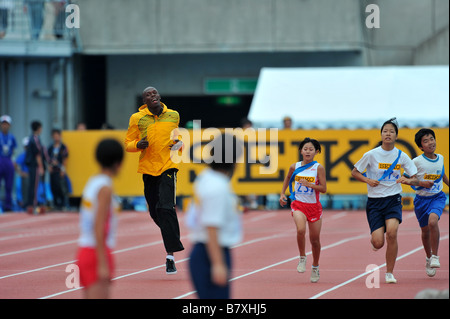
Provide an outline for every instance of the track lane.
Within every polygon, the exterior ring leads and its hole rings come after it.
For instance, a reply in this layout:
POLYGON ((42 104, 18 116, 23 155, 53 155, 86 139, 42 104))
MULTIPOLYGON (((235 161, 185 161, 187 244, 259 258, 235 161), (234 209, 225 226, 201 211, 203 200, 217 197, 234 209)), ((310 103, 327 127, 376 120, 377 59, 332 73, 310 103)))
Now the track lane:
MULTIPOLYGON (((400 284, 390 286, 383 283, 379 289, 368 289, 365 285, 366 276, 351 280, 357 276, 363 274, 368 264, 382 265, 384 261, 384 251, 372 252, 369 245, 369 234, 364 212, 325 212, 322 231, 321 280, 316 284, 309 283, 309 269, 312 258, 308 258, 307 272, 301 275, 296 272, 298 254, 295 236, 295 227, 288 210, 264 212, 251 212, 244 215, 245 241, 233 249, 234 263, 232 290, 232 298, 270 298, 297 299, 310 298, 320 294, 319 298, 411 298, 422 289, 432 287, 440 289, 448 288, 448 239, 441 239, 440 254, 442 266, 435 278, 424 277, 424 252, 420 249, 398 261, 394 272, 400 284), (324 292, 349 280, 353 281, 328 292, 324 292)), ((82 298, 82 291, 69 291, 65 286, 66 266, 75 260, 77 234, 66 231, 78 226, 78 215, 68 215, 51 214, 56 218, 36 219, 44 216, 21 216, 17 219, 8 216, 0 226, 0 236, 19 236, 14 239, 0 241, 0 298, 82 298), (29 234, 20 238, 19 234, 29 234), (46 226, 48 231, 42 233, 46 226), (30 221, 23 217, 31 217, 30 221), (27 251, 37 247, 42 248, 27 251), (39 231, 41 235, 35 236, 39 231)), ((178 274, 174 276, 166 276, 163 262, 165 257, 159 230, 151 221, 146 213, 124 212, 119 219, 118 245, 116 251, 116 273, 112 288, 112 298, 196 298, 189 277, 187 262, 190 250, 183 221, 184 214, 180 214, 180 224, 186 251, 176 254, 178 274)), ((420 246, 420 230, 412 212, 404 212, 404 221, 399 227, 399 256, 420 246)), ((448 212, 441 219, 441 238, 448 235, 448 212)), ((384 281, 384 270, 380 269, 381 276, 384 281)), ((307 251, 311 250, 307 240, 307 251)))

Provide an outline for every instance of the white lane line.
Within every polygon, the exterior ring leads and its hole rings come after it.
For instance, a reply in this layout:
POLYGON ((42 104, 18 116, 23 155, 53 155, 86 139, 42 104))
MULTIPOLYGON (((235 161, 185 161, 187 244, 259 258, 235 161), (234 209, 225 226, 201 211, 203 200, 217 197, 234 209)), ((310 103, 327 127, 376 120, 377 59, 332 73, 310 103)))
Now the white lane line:
MULTIPOLYGON (((27 238, 37 236, 41 237, 48 235, 50 236, 57 235, 62 231, 66 236, 71 230, 77 237, 79 233, 78 216, 73 213, 61 213, 65 215, 57 216, 58 215, 36 216, 35 219, 13 221, 8 223, 0 223, 0 234, 10 232, 15 234, 3 237, 0 237, 0 241, 27 238), (48 224, 41 228, 39 225, 27 226, 27 228, 21 229, 15 229, 10 227, 19 224, 41 221, 53 222, 59 219, 66 219, 71 222, 71 224, 57 225, 48 224)), ((126 214, 125 216, 119 215, 119 222, 131 218, 135 216, 126 214)))
POLYGON ((27 216, 26 213, 16 213, 19 214, 23 214, 24 218, 26 216, 29 218, 25 218, 20 220, 16 220, 8 222, 1 222, 0 225, 0 229, 1 229, 13 226, 21 225, 29 223, 39 222, 43 221, 54 220, 60 219, 67 218, 68 214, 72 214, 70 213, 62 213, 65 215, 56 215, 50 214, 42 216, 27 216))
MULTIPOLYGON (((3 279, 16 276, 47 269, 50 268, 56 267, 67 264, 75 263, 76 261, 77 260, 74 260, 66 262, 51 265, 39 268, 21 272, 8 275, 7 275, 0 277, 0 280, 3 279)), ((112 252, 112 254, 115 254, 129 251, 142 248, 153 246, 162 243, 162 240, 157 240, 159 241, 156 241, 145 244, 138 245, 118 250, 112 252)), ((49 247, 45 247, 43 248, 47 248, 49 247)))
POLYGON ((333 215, 329 217, 326 216, 326 213, 324 217, 326 220, 332 220, 341 218, 346 216, 349 214, 345 211, 338 213, 333 215))
MULTIPOLYGON (((276 235, 263 237, 254 239, 237 245, 234 247, 239 247, 275 238, 284 236, 285 232, 276 235)), ((145 269, 130 273, 113 278, 112 280, 116 280, 128 277, 146 272, 165 267, 165 264, 160 265, 145 269)), ((57 296, 75 291, 81 289, 82 287, 76 288, 63 291, 53 294, 39 298, 40 299, 48 299, 57 296)), ((177 261, 177 263, 181 263, 189 260, 189 257, 177 261)), ((144 245, 139 246, 148 246, 152 244, 156 244, 156 242, 144 245)), ((121 251, 127 251, 131 249, 125 249, 121 251)), ((162 241, 157 242, 162 244, 162 241)), ((1 280, 4 277, 0 277, 1 280)), ((62 265, 61 263, 57 265, 62 265)))
POLYGON ((291 237, 292 235, 291 233, 287 232, 283 232, 277 234, 263 237, 257 238, 241 243, 235 245, 231 248, 235 248, 239 247, 244 246, 258 242, 270 239, 272 239, 284 237, 291 237))
MULTIPOLYGON (((76 259, 71 261, 65 262, 51 265, 17 273, 4 276, 0 277, 0 279, 3 279, 30 273, 39 271, 63 265, 71 264, 76 262, 76 259)), ((282 233, 255 239, 237 245, 234 247, 239 247, 270 239, 285 236, 285 232, 282 233)), ((146 247, 151 246, 162 243, 162 239, 158 241, 154 242, 131 247, 120 250, 114 251, 113 254, 132 250, 146 247)), ((270 217, 277 216, 277 213, 270 213, 272 214, 267 214, 265 218, 252 218, 251 222, 256 221, 270 217)), ((164 265, 159 265, 139 272, 143 272, 152 270, 166 266, 164 265)), ((65 291, 57 294, 57 295, 77 290, 79 289, 73 289, 71 290, 65 291)), ((335 219, 340 218, 345 216, 347 214, 339 214, 335 219)), ((39 247, 38 247, 33 249, 44 249, 39 247)), ((41 298, 51 298, 47 296, 41 298)), ((131 217, 129 214, 125 217, 131 217)), ((11 254, 16 252, 8 253, 6 254, 11 254)), ((189 261, 189 258, 185 259, 189 261)), ((137 274, 136 272, 132 274, 137 274)))
MULTIPOLYGON (((16 276, 38 271, 67 264, 73 263, 76 261, 74 260, 66 262, 51 265, 17 273, 12 274, 3 276, 0 277, 0 280, 3 279, 16 276)), ((64 245, 77 242, 77 240, 66 242, 61 243, 43 246, 27 249, 19 251, 9 252, 11 253, 0 254, 0 257, 5 256, 43 249, 48 248, 64 245)), ((163 243, 162 239, 149 243, 143 244, 122 249, 114 251, 113 254, 115 254, 148 247, 163 243)), ((237 245, 234 247, 238 247, 251 244, 262 241, 274 238, 286 236, 284 232, 283 234, 279 234, 265 237, 257 238, 237 245)), ((181 239, 186 239, 187 236, 182 236, 181 239)))
MULTIPOLYGON (((288 262, 292 261, 299 258, 298 255, 295 256, 287 259, 267 266, 253 271, 233 278, 228 281, 233 281, 238 279, 243 278, 248 276, 262 271, 282 264, 288 262)), ((356 240, 367 237, 367 233, 356 236, 347 238, 334 243, 326 246, 322 247, 321 251, 338 246, 351 241, 356 240)), ((307 251, 306 255, 310 255, 312 253, 307 251)))
POLYGON ((42 267, 40 268, 30 270, 12 274, 0 277, 0 279, 4 279, 7 278, 21 275, 39 271, 44 270, 51 268, 60 266, 68 264, 75 263, 76 261, 77 260, 73 260, 71 261, 65 262, 42 267))
MULTIPOLYGON (((72 230, 76 227, 76 237, 78 237, 79 231, 78 224, 74 225, 68 226, 62 226, 55 228, 47 228, 42 230, 38 230, 32 233, 17 235, 16 234, 17 238, 21 238, 30 237, 38 235, 44 235, 48 234, 49 236, 59 235, 51 232, 58 232, 64 230, 72 230)), ((14 251, 0 254, 0 257, 8 256, 23 253, 30 252, 43 249, 69 244, 77 242, 78 239, 74 240, 68 241, 55 244, 40 246, 35 247, 21 250, 14 251)), ((134 216, 126 215, 128 216, 120 217, 119 221, 125 219, 129 218, 134 216)), ((11 238, 0 238, 0 240, 12 239, 14 236, 9 237, 11 238)), ((119 238, 124 234, 118 233, 119 238)), ((131 249, 135 249, 133 246, 131 249)), ((148 245, 147 243, 143 245, 148 245)))
MULTIPOLYGON (((165 267, 165 264, 161 264, 163 265, 160 265, 149 268, 134 272, 119 276, 112 279, 111 280, 113 281, 131 276, 143 273, 157 269, 165 267)), ((58 296, 68 293, 76 291, 81 289, 84 287, 78 287, 80 288, 75 288, 63 291, 46 296, 38 298, 39 299, 49 299, 58 296)), ((185 259, 178 260, 177 263, 180 263, 189 260, 189 258, 183 258, 185 259)))
MULTIPOLYGON (((365 272, 346 281, 331 288, 321 292, 309 298, 310 299, 316 299, 324 295, 329 292, 333 291, 342 287, 354 281, 371 273, 376 270, 380 269, 386 266, 386 263, 385 263, 381 265, 372 269, 372 270, 365 272)), ((423 249, 423 245, 418 247, 404 254, 399 257, 397 257, 396 261, 400 260, 410 255, 414 254, 414 253, 423 249)), ((449 235, 447 235, 443 237, 442 236, 441 240, 449 239, 449 235)))
MULTIPOLYGON (((34 251, 49 248, 65 245, 77 242, 77 240, 74 240, 55 244, 40 246, 32 248, 21 250, 0 254, 0 257, 34 251)), ((20 275, 59 266, 61 265, 73 263, 75 261, 68 261, 70 262, 60 263, 39 268, 21 272, 0 277, 2 279, 20 275)), ((153 242, 149 243, 114 251, 113 254, 137 249, 152 246, 163 242, 161 240, 153 242)), ((134 217, 129 215, 124 216, 120 215, 119 219, 125 219, 129 217, 134 217)), ((268 214, 271 217, 276 215, 276 213, 268 214)), ((182 236, 181 239, 186 239, 188 236, 182 236)), ((265 238, 260 239, 255 239, 258 241, 265 240, 265 238)), ((258 221, 255 217, 253 221, 258 221)), ((51 217, 49 216, 41 216, 44 217, 51 217)), ((246 245, 244 243, 240 245, 246 245)))
MULTIPOLYGON (((252 218, 248 220, 248 222, 252 222, 261 220, 270 218, 278 215, 278 213, 273 212, 271 213, 262 213, 261 215, 253 217, 252 218)), ((247 221, 242 222, 244 223, 247 221)))
POLYGON ((72 241, 68 241, 55 244, 45 245, 27 249, 10 252, 6 253, 0 254, 0 257, 8 256, 22 253, 40 250, 43 249, 51 248, 69 244, 72 244, 77 242, 77 240, 70 240, 72 241))
MULTIPOLYGON (((297 254, 296 256, 283 260, 279 262, 275 263, 269 265, 255 270, 236 277, 229 279, 230 282, 233 281, 246 277, 265 270, 269 269, 288 262, 295 260, 299 258, 297 254)), ((365 233, 360 235, 343 239, 332 244, 322 247, 322 251, 331 248, 338 246, 351 241, 356 240, 367 237, 367 233, 365 233)), ((188 296, 193 294, 197 292, 195 290, 190 292, 189 292, 179 296, 172 298, 175 299, 181 299, 188 296)), ((310 255, 312 253, 307 251, 306 255, 310 255)))
POLYGON ((32 237, 40 237, 40 239, 44 236, 45 236, 66 235, 72 234, 73 235, 78 235, 79 231, 79 230, 78 226, 62 226, 64 227, 52 228, 48 228, 35 231, 27 233, 22 233, 14 235, 2 237, 1 236, 0 241, 2 241, 20 239, 28 239, 32 237))

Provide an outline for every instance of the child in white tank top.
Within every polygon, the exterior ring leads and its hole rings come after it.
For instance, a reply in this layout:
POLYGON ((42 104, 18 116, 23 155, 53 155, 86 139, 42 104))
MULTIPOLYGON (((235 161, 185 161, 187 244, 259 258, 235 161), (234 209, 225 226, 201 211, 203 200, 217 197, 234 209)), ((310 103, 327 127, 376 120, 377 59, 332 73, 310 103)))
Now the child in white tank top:
POLYGON ((121 144, 117 141, 113 139, 104 139, 98 145, 96 151, 96 158, 101 167, 100 174, 90 178, 83 192, 80 215, 80 226, 79 247, 77 255, 77 264, 79 268, 80 282, 84 286, 85 297, 89 299, 108 298, 110 281, 112 277, 114 269, 114 264, 111 250, 114 246, 115 242, 117 219, 116 215, 118 206, 114 199, 112 185, 112 178, 119 173, 123 157, 123 149, 121 144))

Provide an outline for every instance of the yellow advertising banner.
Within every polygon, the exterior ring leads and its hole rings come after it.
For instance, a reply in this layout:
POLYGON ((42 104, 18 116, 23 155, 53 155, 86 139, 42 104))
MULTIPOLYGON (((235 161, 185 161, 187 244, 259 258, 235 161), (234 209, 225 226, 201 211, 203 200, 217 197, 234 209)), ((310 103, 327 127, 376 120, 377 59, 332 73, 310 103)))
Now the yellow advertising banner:
MULTIPOLYGON (((234 191, 239 195, 264 195, 274 193, 280 193, 283 181, 290 165, 300 160, 298 146, 305 137, 316 138, 321 144, 322 152, 314 158, 325 167, 327 179, 328 194, 367 194, 366 185, 353 179, 350 174, 354 164, 362 157, 364 153, 377 146, 381 138, 379 129, 363 130, 293 130, 261 129, 257 130, 227 129, 244 143, 244 154, 237 165, 232 181, 234 191)), ((90 176, 100 171, 95 160, 95 147, 102 138, 115 138, 123 143, 127 131, 63 131, 63 140, 69 150, 69 157, 67 163, 67 171, 72 183, 73 197, 81 196, 83 188, 90 176)), ((194 178, 207 166, 208 157, 204 155, 212 148, 208 144, 219 130, 211 128, 200 130, 182 130, 182 136, 185 146, 182 155, 173 159, 180 161, 177 182, 177 195, 187 196, 192 195, 194 178)), ((115 180, 115 192, 120 196, 143 196, 143 188, 142 175, 137 173, 139 153, 126 153, 120 174, 115 180)), ((396 146, 412 158, 422 154, 414 142, 414 136, 418 129, 401 128, 396 146)), ((442 154, 448 164, 449 152, 449 128, 434 128, 437 141, 437 153, 442 154)), ((412 188, 403 185, 404 193, 412 193, 412 188)), ((448 193, 448 188, 444 185, 444 191, 448 193)))

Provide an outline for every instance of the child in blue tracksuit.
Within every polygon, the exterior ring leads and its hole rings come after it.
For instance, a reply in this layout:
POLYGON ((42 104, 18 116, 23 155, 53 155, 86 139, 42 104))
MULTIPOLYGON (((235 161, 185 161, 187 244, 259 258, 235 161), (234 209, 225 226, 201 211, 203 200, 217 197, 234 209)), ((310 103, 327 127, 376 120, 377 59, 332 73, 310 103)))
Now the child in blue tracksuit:
POLYGON ((4 115, 0 117, 1 134, 0 132, 0 188, 4 179, 5 187, 5 198, 2 207, 3 211, 10 211, 12 208, 12 191, 14 180, 14 174, 15 170, 14 165, 11 159, 15 148, 17 147, 17 144, 15 138, 9 131, 11 124, 11 117, 8 115, 4 115))
POLYGON ((423 152, 423 154, 413 159, 413 161, 417 168, 418 185, 414 188, 416 192, 414 203, 415 213, 421 229, 421 233, 422 241, 426 255, 426 272, 429 277, 433 277, 436 273, 436 269, 440 267, 438 252, 440 234, 438 222, 445 207, 446 201, 446 196, 443 191, 443 182, 449 187, 449 180, 445 173, 444 160, 443 156, 435 153, 436 147, 436 140, 434 131, 427 128, 422 128, 415 134, 415 143, 423 152))

